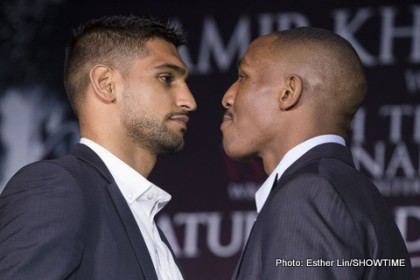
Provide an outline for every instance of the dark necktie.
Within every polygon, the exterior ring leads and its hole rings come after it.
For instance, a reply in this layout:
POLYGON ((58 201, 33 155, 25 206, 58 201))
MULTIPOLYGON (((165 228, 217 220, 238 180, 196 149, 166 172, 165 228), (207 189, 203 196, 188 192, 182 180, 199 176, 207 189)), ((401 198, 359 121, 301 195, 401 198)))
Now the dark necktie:
POLYGON ((278 180, 278 173, 277 173, 273 182, 273 184, 271 190, 272 190, 277 186, 278 180))

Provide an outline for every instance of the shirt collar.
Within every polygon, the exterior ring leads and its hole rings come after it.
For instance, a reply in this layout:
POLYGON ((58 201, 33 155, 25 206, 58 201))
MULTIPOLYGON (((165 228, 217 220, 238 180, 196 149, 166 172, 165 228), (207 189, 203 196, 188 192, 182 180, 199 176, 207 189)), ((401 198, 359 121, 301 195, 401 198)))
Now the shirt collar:
POLYGON ((154 187, 159 189, 159 193, 163 193, 168 202, 171 198, 170 194, 159 188, 152 183, 131 167, 110 152, 100 145, 86 138, 81 138, 80 143, 86 145, 94 151, 102 160, 106 165, 127 202, 131 204, 151 188, 154 187))
POLYGON ((327 135, 323 135, 312 138, 301 143, 294 147, 286 153, 277 166, 256 193, 255 196, 257 211, 259 213, 264 205, 270 193, 276 176, 280 179, 285 170, 289 167, 298 159, 308 151, 314 147, 326 143, 337 143, 345 146, 345 140, 341 136, 329 134, 327 135))

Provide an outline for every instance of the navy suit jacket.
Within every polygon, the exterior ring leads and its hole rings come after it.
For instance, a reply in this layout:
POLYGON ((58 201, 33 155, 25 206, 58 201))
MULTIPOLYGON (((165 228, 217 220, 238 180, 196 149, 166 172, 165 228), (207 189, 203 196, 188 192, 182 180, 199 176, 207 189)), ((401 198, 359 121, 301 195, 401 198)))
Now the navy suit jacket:
POLYGON ((28 165, 16 173, 6 186, 0 197, 0 279, 20 280, 37 279, 55 279, 112 280, 157 279, 156 273, 145 243, 134 217, 119 189, 105 165, 91 149, 84 145, 78 143, 69 155, 57 160, 43 161, 28 165))
POLYGON ((258 216, 232 279, 251 280, 269 280, 273 279, 298 280, 354 280, 358 279, 375 280, 405 280, 412 279, 411 265, 404 241, 377 188, 360 172, 354 166, 350 150, 342 145, 334 144, 323 144, 310 150, 287 169, 273 189, 258 216), (400 266, 385 265, 391 260, 403 259, 400 266), (382 260, 382 265, 371 265, 373 260, 382 260))

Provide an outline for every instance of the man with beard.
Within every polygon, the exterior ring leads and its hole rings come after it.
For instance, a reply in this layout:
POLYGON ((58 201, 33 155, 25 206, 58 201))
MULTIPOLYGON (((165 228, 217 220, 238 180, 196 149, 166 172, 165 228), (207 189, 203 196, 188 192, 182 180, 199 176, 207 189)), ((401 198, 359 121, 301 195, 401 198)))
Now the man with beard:
POLYGON ((92 20, 75 31, 67 49, 65 68, 65 85, 68 96, 80 124, 81 143, 75 146, 70 154, 61 159, 38 162, 24 167, 9 181, 0 198, 0 279, 131 279, 183 279, 166 239, 155 223, 154 217, 171 198, 169 194, 146 179, 154 166, 158 155, 179 151, 183 146, 183 138, 188 122, 188 113, 196 109, 196 103, 186 83, 188 69, 178 53, 177 47, 183 43, 183 33, 174 27, 166 26, 154 19, 131 16, 113 16, 92 20))
POLYGON ((240 160, 262 160, 265 171, 269 176, 255 195, 258 215, 233 278, 244 280, 254 279, 265 280, 280 279, 297 280, 354 280, 358 279, 381 280, 411 279, 411 268, 408 253, 400 233, 379 192, 369 179, 355 168, 350 149, 346 146, 351 120, 365 97, 367 87, 362 65, 358 55, 348 41, 333 32, 313 27, 301 27, 264 36, 253 41, 240 61, 237 80, 224 95, 222 102, 226 112, 222 126, 224 149, 230 157, 240 160))

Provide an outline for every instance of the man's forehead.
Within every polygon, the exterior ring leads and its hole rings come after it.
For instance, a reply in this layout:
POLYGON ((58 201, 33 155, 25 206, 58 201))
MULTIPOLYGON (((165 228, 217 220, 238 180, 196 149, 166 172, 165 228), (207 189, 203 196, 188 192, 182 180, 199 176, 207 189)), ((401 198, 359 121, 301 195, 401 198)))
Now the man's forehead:
POLYGON ((238 68, 242 68, 247 66, 248 65, 247 60, 245 56, 244 56, 239 60, 238 64, 238 68))
POLYGON ((188 68, 182 59, 177 49, 174 45, 170 43, 160 39, 150 40, 146 45, 147 50, 146 55, 140 56, 137 61, 140 64, 146 64, 148 69, 157 69, 155 70, 164 69, 173 70, 181 74, 187 74, 189 69, 188 68))
POLYGON ((271 47, 275 45, 277 43, 275 43, 278 39, 278 37, 272 34, 268 34, 270 35, 265 35, 257 38, 253 41, 251 43, 249 49, 261 49, 271 47))
POLYGON ((271 59, 272 52, 270 50, 267 45, 259 45, 253 44, 255 45, 251 45, 244 55, 240 60, 238 64, 239 69, 240 68, 246 68, 250 67, 255 66, 261 62, 266 60, 268 59, 272 60, 271 59))

